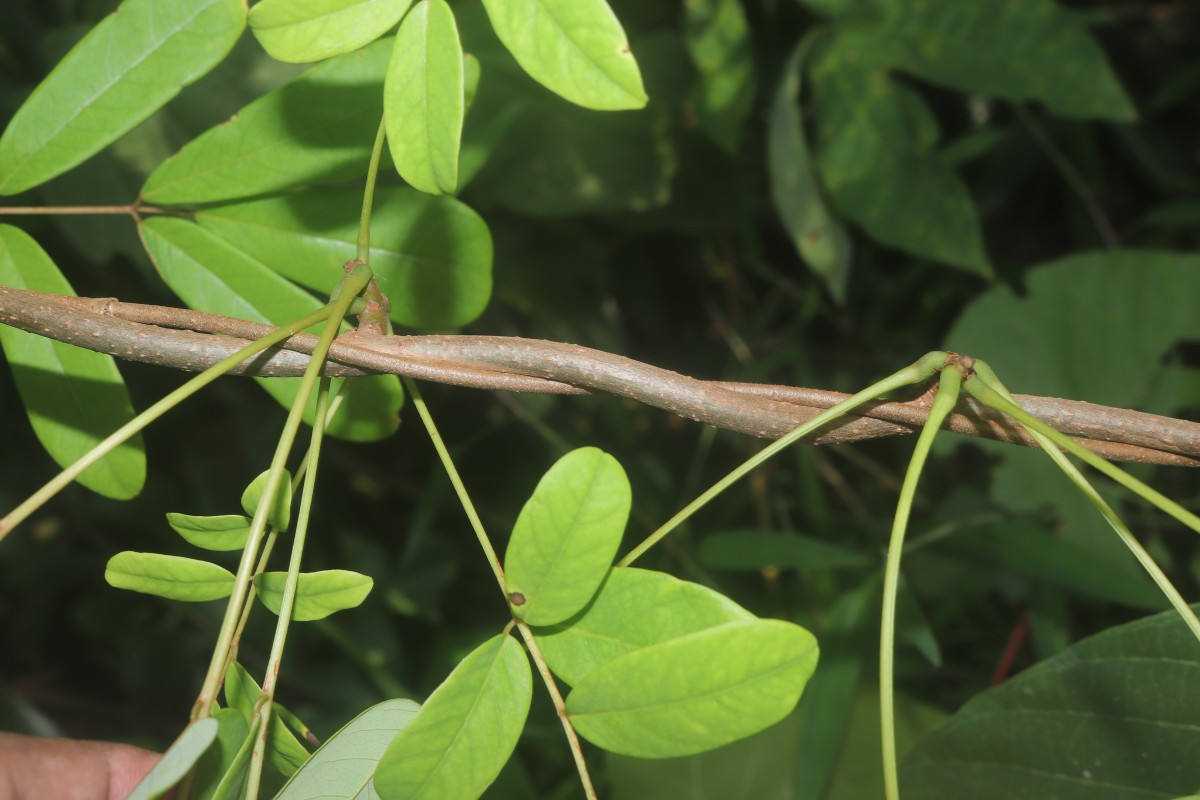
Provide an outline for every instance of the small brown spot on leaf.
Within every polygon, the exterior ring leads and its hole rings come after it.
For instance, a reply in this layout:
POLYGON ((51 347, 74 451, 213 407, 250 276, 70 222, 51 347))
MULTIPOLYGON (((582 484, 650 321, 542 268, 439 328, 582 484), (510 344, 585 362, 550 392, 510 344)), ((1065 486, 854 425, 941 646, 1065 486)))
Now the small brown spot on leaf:
POLYGON ((523 593, 517 592, 512 592, 509 596, 510 602, 514 607, 518 607, 522 606, 526 603, 526 599, 523 593))

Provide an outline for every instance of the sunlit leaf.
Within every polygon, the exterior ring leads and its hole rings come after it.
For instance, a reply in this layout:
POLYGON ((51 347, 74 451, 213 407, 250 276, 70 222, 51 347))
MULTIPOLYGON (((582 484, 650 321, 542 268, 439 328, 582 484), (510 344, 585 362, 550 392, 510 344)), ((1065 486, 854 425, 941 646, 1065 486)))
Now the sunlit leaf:
MULTIPOLYGON (((64 467, 73 463, 134 416, 131 400, 113 358, 0 324, 0 342, 35 434, 55 462, 64 467)), ((10 287, 74 296, 74 291, 42 248, 21 229, 0 224, 0 283, 10 287)), ((105 496, 124 499, 138 495, 145 481, 146 461, 140 433, 120 446, 80 475, 78 482, 105 496)))
POLYGON ((212 744, 218 733, 218 722, 210 718, 191 723, 170 747, 150 772, 144 777, 127 797, 126 800, 154 800, 162 796, 178 783, 190 771, 197 761, 212 744))
MULTIPOLYGON (((271 714, 267 758, 282 774, 284 778, 291 777, 308 759, 311 755, 277 714, 271 714)), ((252 722, 254 708, 260 697, 261 688, 240 663, 235 661, 230 664, 225 676, 224 691, 227 706, 238 711, 249 726, 252 722)))
POLYGON ((299 3, 294 0, 262 0, 250 10, 248 20, 254 35, 271 56, 282 61, 297 63, 317 61, 359 49, 381 36, 397 23, 410 5, 411 0, 309 0, 299 3))
MULTIPOLYGON (((341 610, 353 608, 361 604, 372 588, 373 582, 370 577, 354 572, 343 570, 328 570, 317 572, 300 574, 291 618, 296 621, 307 621, 321 619, 341 610)), ((254 582, 259 598, 268 609, 277 614, 280 610, 287 576, 285 572, 267 572, 256 576, 254 582)))
POLYGON ((592 109, 609 110, 641 108, 647 101, 640 74, 621 25, 605 0, 484 0, 484 5, 497 35, 525 71, 538 82, 569 101, 592 109))
POLYGON ((37 185, 77 165, 136 126, 180 92, 182 87, 198 79, 223 59, 245 28, 245 0, 196 0, 189 2, 154 0, 125 0, 68 53, 19 109, 0 140, 0 194, 14 194, 37 185))
POLYGON ((251 521, 248 517, 237 515, 205 516, 195 516, 172 512, 166 515, 168 524, 188 542, 204 549, 216 551, 229 551, 242 549, 246 541, 251 521))
POLYGON ((398 172, 411 186, 431 194, 451 194, 457 189, 459 152, 464 116, 464 70, 462 50, 453 13, 445 0, 420 0, 399 26, 386 78, 384 104, 388 145, 398 172))
MULTIPOLYGON (((291 475, 285 468, 281 477, 278 490, 275 495, 274 502, 268 513, 268 524, 282 531, 288 530, 290 523, 292 498, 291 475)), ((270 471, 266 470, 254 478, 244 491, 241 498, 241 505, 247 515, 253 517, 257 511, 270 471)))
POLYGON ((181 601, 198 602, 221 599, 230 596, 234 582, 234 575, 224 568, 206 561, 155 553, 124 551, 110 558, 106 566, 105 580, 114 587, 181 601))
POLYGON ((379 760, 398 733, 412 722, 420 708, 419 704, 407 699, 392 699, 367 709, 327 740, 293 776, 274 800, 372 800, 377 797, 371 782, 379 760))
POLYGON ((432 800, 436 798, 474 800, 494 780, 511 755, 524 724, 532 697, 532 679, 526 654, 514 638, 500 634, 474 649, 430 696, 413 721, 398 734, 378 764, 373 782, 382 800, 432 800))
MULTIPOLYGON (((192 308, 277 325, 289 323, 316 310, 322 303, 247 254, 200 226, 181 219, 155 217, 143 221, 139 229, 142 239, 160 274, 171 290, 192 308)), ((357 440, 372 440, 387 437, 398 427, 398 413, 403 397, 398 380, 393 374, 355 379, 343 392, 361 396, 348 406, 354 411, 339 413, 327 430, 330 435, 357 440)), ((300 378, 255 379, 284 407, 290 408, 299 387, 300 378)), ((305 420, 311 423, 316 401, 314 391, 305 413, 305 420)), ((341 276, 340 268, 334 268, 335 275, 341 276)), ((337 281, 336 276, 330 283, 330 290, 337 281)))
POLYGON ((144 201, 159 204, 202 203, 246 197, 314 183, 343 180, 367 173, 373 138, 383 112, 383 83, 391 47, 390 39, 318 65, 293 82, 250 103, 228 121, 209 130, 186 145, 178 154, 158 165, 141 190, 144 201))
MULTIPOLYGON (((442 329, 461 326, 478 317, 491 297, 493 248, 488 227, 477 213, 454 198, 430 196, 406 187, 379 187, 375 198, 370 265, 382 290, 391 300, 390 317, 395 323, 412 327, 442 329)), ((350 188, 319 190, 210 208, 196 215, 200 224, 246 255, 302 285, 326 293, 340 276, 340 264, 354 255, 362 190, 350 188)))
POLYGON ((603 664, 635 650, 729 622, 751 620, 754 616, 720 593, 698 584, 683 581, 661 572, 631 568, 613 568, 598 592, 582 613, 560 624, 534 629, 537 641, 551 670, 569 685, 577 685, 590 672, 603 664))
POLYGON ((852 247, 848 235, 827 206, 815 176, 801 119, 799 104, 803 71, 813 39, 807 36, 795 47, 784 67, 769 117, 767 146, 768 174, 774 206, 800 257, 813 272, 821 277, 835 302, 844 302, 851 263, 852 247))
POLYGON ((969 701, 940 729, 923 740, 903 762, 901 776, 904 796, 916 799, 958 797, 990 800, 1029 797, 1129 800, 1186 795, 1200 785, 1200 765, 1193 755, 1200 749, 1200 731, 1194 722, 1200 715, 1200 697, 1195 676, 1200 673, 1200 646, 1174 611, 1110 629, 1086 640, 969 701))
POLYGON ((784 718, 795 705, 818 660, 815 637, 799 626, 777 620, 749 620, 717 626, 628 653, 590 671, 566 698, 566 708, 577 731, 594 744, 617 753, 646 758, 659 758, 695 754, 744 738, 784 718))
POLYGON ((613 457, 596 448, 580 448, 559 459, 544 475, 518 517, 505 554, 505 583, 514 615, 532 625, 547 625, 560 622, 584 608, 603 582, 622 539, 631 504, 631 490, 623 469, 613 457))

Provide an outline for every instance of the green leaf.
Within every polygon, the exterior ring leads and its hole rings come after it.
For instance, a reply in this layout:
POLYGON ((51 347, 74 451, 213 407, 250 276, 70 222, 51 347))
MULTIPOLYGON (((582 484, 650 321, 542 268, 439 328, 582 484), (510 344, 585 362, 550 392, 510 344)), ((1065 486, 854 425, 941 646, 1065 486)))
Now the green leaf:
POLYGON ((234 582, 234 575, 222 567, 205 561, 163 554, 123 551, 110 558, 106 566, 105 580, 114 587, 186 602, 200 602, 220 599, 230 596, 234 582))
POLYGON ((511 755, 528 714, 532 693, 532 678, 525 653, 513 637, 501 634, 488 640, 469 654, 431 695, 412 722, 398 734, 378 764, 373 782, 382 800, 432 800, 438 798, 473 800, 493 781, 511 755))
POLYGON ((226 551, 239 550, 243 548, 247 538, 251 522, 250 518, 241 515, 195 516, 172 512, 166 515, 168 524, 189 543, 201 548, 214 551, 226 551))
MULTIPOLYGON (((291 473, 285 469, 275 496, 273 505, 268 514, 268 524, 282 531, 286 531, 290 527, 292 498, 291 473)), ((244 491, 241 498, 241 505, 247 516, 254 517, 261 500, 262 494, 270 471, 266 470, 254 478, 244 491)))
MULTIPOLYGON (((214 711, 211 718, 217 721, 219 727, 215 744, 208 749, 195 765, 195 775, 190 796, 198 800, 214 800, 218 795, 218 790, 232 782, 226 779, 238 767, 237 759, 250 735, 249 727, 239 712, 233 709, 223 708, 214 711)), ((244 781, 245 770, 243 763, 241 772, 244 781)))
POLYGON ((683 581, 661 572, 631 568, 613 568, 592 601, 581 614, 558 625, 536 628, 534 632, 543 655, 551 670, 569 685, 577 685, 590 672, 613 659, 642 648, 730 622, 752 620, 754 616, 723 595, 702 585, 683 581))
POLYGON ((872 566, 879 563, 879 559, 862 551, 830 543, 821 538, 791 534, 776 534, 757 531, 733 531, 707 536, 700 544, 699 559, 707 565, 724 569, 759 570, 766 568, 801 569, 829 569, 872 566))
POLYGON ((817 184, 801 119, 799 105, 803 68, 814 38, 810 36, 804 38, 792 52, 783 70, 769 117, 767 147, 768 173, 773 204, 799 255, 812 272, 822 279, 836 303, 844 303, 852 256, 852 244, 845 230, 828 208, 817 184))
POLYGON ((197 761, 212 744, 218 733, 218 722, 210 718, 191 723, 168 749, 150 772, 144 777, 127 797, 126 800, 154 800, 162 796, 180 781, 190 771, 197 761))
POLYGON ((250 10, 248 19, 253 33, 263 47, 273 57, 284 62, 299 63, 318 61, 359 49, 380 37, 398 22, 410 5, 411 0, 308 0, 300 4, 293 0, 262 0, 250 10))
MULTIPOLYGON (((281 772, 285 779, 291 777, 309 758, 310 754, 277 714, 271 714, 267 756, 270 763, 281 772)), ((240 663, 235 661, 230 664, 226 672, 224 691, 227 706, 237 710, 248 725, 252 724, 255 706, 261 694, 261 688, 240 663)))
MULTIPOLYGON (((379 285, 391 301, 390 317, 395 323, 412 327, 443 329, 461 326, 475 319, 485 308, 492 293, 492 241, 487 225, 474 211, 454 198, 430 196, 406 187, 379 187, 375 198, 370 263, 379 285)), ((302 285, 326 293, 340 275, 337 266, 354 252, 359 220, 360 188, 318 190, 205 209, 196 216, 201 225, 247 256, 302 285)))
POLYGON ((980 222, 968 192, 960 178, 937 158, 933 148, 939 136, 937 122, 918 93, 891 78, 883 69, 866 69, 861 65, 869 58, 868 45, 846 35, 839 35, 826 41, 811 71, 815 115, 819 137, 818 166, 836 208, 859 224, 872 238, 912 254, 987 275, 991 272, 983 246, 980 222))
POLYGON ((1193 755, 1200 750, 1200 730, 1194 722, 1200 717, 1200 650, 1194 637, 1173 611, 1107 630, 1082 642, 968 702, 940 730, 925 738, 903 762, 901 777, 906 799, 969 797, 977 800, 1024 797, 1130 800, 1186 795, 1200 785, 1200 765, 1193 755))
POLYGON ((314 67, 292 83, 254 100, 231 119, 211 129, 187 144, 177 155, 161 163, 147 179, 141 194, 146 202, 158 204, 187 204, 212 202, 274 192, 303 185, 347 179, 366 174, 372 146, 372 135, 363 132, 376 130, 383 111, 382 88, 392 42, 382 40, 357 53, 347 54, 314 67))
POLYGON ((605 0, 483 0, 495 33, 524 70, 535 80, 562 97, 584 107, 601 110, 635 109, 643 107, 647 100, 638 68, 621 25, 605 0))
MULTIPOLYGON (((354 572, 343 570, 327 570, 318 572, 300 573, 292 616, 294 621, 310 621, 324 618, 338 611, 355 607, 362 603, 372 588, 374 582, 370 577, 354 572)), ((259 598, 268 609, 277 614, 281 607, 287 572, 268 572, 255 576, 254 582, 259 598)))
POLYGON ((1131 250, 1078 255, 1041 265, 1027 271, 1021 296, 1004 285, 996 285, 966 306, 944 341, 951 349, 984 358, 1012 391, 1056 397, 1072 397, 1123 408, 1147 407, 1152 399, 1152 390, 1163 368, 1161 357, 1177 340, 1200 338, 1200 320, 1191 301, 1200 294, 1200 255, 1131 250))
POLYGON ((801 627, 778 620, 748 620, 717 626, 628 653, 589 672, 566 699, 566 708, 577 731, 594 744, 614 752, 645 758, 660 758, 695 754, 744 738, 783 719, 792 710, 817 663, 817 646, 814 637, 801 627))
POLYGON ((621 465, 611 456, 596 448, 581 448, 566 454, 543 476, 518 517, 505 554, 505 583, 514 615, 532 625, 556 624, 581 610, 594 595, 608 573, 622 537, 631 505, 631 489, 621 465))
MULTIPOLYGON (((167 285, 191 308, 277 325, 287 324, 319 308, 322 304, 303 290, 276 274, 261 263, 202 227, 180 219, 157 217, 143 221, 139 228, 143 243, 167 285)), ((330 435, 361 441, 380 439, 392 434, 398 426, 398 411, 403 399, 398 380, 393 374, 355 379, 344 391, 348 407, 336 416, 328 431, 330 435)), ((302 378, 258 378, 258 382, 285 408, 290 408, 302 378)), ((316 402, 315 391, 305 412, 305 420, 311 424, 316 402)), ((331 271, 330 289, 342 275, 338 265, 326 265, 331 271)))
MULTIPOLYGON (((36 436, 56 463, 66 468, 135 416, 130 397, 113 358, 0 324, 0 342, 36 436)), ((0 285, 71 296, 75 293, 43 249, 21 229, 0 224, 0 285)), ((78 482, 107 497, 126 499, 138 494, 144 485, 146 465, 142 439, 139 433, 80 475, 78 482)))
POLYGON ((749 27, 740 0, 694 0, 685 5, 685 38, 691 58, 700 75, 692 95, 692 106, 701 128, 730 154, 736 155, 739 136, 746 116, 753 105, 755 90, 755 72, 749 27))
POLYGON ((884 3, 884 21, 864 34, 874 42, 875 58, 930 81, 975 94, 989 95, 1009 100, 1041 100, 1055 113, 1069 117, 1099 117, 1122 122, 1134 121, 1138 115, 1095 39, 1083 26, 1079 18, 1051 0, 1008 0, 1002 4, 987 0, 937 0, 921 3, 884 3))
POLYGON ((60 62, 17 111, 0 141, 0 194, 15 194, 44 182, 72 168, 128 132, 222 60, 239 37, 245 25, 246 9, 244 0, 195 0, 191 2, 164 2, 160 0, 127 0, 97 25, 60 62))
POLYGON ((392 699, 367 709, 327 740, 293 776, 274 800, 370 800, 378 795, 370 787, 378 762, 397 735, 412 722, 420 708, 413 700, 392 699))
POLYGON ((396 35, 384 88, 384 114, 389 148, 398 172, 413 187, 430 194, 451 194, 457 189, 459 152, 464 116, 464 75, 463 54, 453 13, 445 0, 421 0, 403 20, 396 35))

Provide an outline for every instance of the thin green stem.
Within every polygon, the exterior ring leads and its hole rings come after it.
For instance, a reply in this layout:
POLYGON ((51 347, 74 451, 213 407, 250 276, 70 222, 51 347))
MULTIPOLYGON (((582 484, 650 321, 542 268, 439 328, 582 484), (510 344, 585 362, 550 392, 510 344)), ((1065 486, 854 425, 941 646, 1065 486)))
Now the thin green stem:
POLYGON ((320 309, 257 340, 202 372, 152 405, 98 444, 90 451, 61 472, 0 520, 0 542, 15 527, 95 463, 187 398, 244 361, 299 332, 313 325, 327 320, 334 311, 332 304, 328 304, 320 309))
POLYGON ((777 453, 831 421, 862 404, 902 387, 924 381, 937 372, 945 363, 948 354, 941 352, 931 352, 913 364, 870 386, 849 398, 831 407, 761 450, 712 486, 667 521, 618 562, 618 566, 628 566, 650 548, 735 482, 777 453))
POLYGON ((325 430, 326 413, 328 409, 330 378, 320 378, 316 410, 308 455, 308 467, 299 506, 287 576, 278 614, 277 625, 257 707, 262 717, 259 737, 252 751, 246 793, 247 800, 257 800, 262 769, 267 747, 267 736, 277 681, 293 611, 317 476, 321 445, 325 430))
MULTIPOLYGON (((402 376, 406 388, 439 456, 482 549, 488 560, 502 593, 506 593, 503 568, 446 447, 440 435, 415 381, 407 376, 402 376)), ((505 600, 507 604, 507 594, 505 600)))
MULTIPOLYGON (((1050 438, 1034 430, 1026 428, 1046 453, 1095 507, 1148 574, 1198 640, 1200 640, 1200 619, 1170 580, 1115 511, 1099 494, 1093 486, 1050 438)), ((1001 396, 1016 405, 1015 399, 987 365, 981 371, 977 363, 975 380, 982 380, 1001 396)))
POLYGON ((386 135, 385 120, 381 118, 370 159, 364 192, 357 242, 356 258, 364 263, 369 263, 370 241, 370 227, 375 189, 382 151, 386 135))
MULTIPOLYGON (((1070 438, 1025 411, 1013 402, 1005 398, 985 379, 967 381, 964 385, 964 390, 980 402, 1014 418, 1032 432, 1035 431, 1044 435, 1057 445, 1157 507, 1194 531, 1200 533, 1200 518, 1144 483, 1083 447, 1070 438)), ((980 365, 983 364, 984 371, 990 371, 986 364, 976 360, 975 369, 977 376, 981 374, 980 365)))
POLYGON ((531 630, 525 623, 517 621, 516 626, 520 632, 548 691, 567 738, 587 800, 596 800, 597 797, 578 738, 565 708, 565 703, 531 630))
POLYGON ((221 680, 234 633, 247 597, 254 564, 267 528, 267 517, 281 484, 287 460, 309 398, 322 370, 329 347, 337 333, 341 322, 355 299, 372 277, 370 268, 361 263, 342 279, 331 298, 331 309, 300 384, 276 448, 250 528, 226 611, 205 679, 191 714, 192 720, 209 716, 221 680))
POLYGON ((899 789, 895 735, 894 694, 894 657, 896 606, 905 536, 919 479, 933 442, 943 423, 955 406, 962 381, 962 375, 957 365, 948 365, 942 369, 938 390, 916 444, 901 488, 894 518, 885 569, 880 644, 880 701, 884 781, 887 800, 899 800, 899 789))

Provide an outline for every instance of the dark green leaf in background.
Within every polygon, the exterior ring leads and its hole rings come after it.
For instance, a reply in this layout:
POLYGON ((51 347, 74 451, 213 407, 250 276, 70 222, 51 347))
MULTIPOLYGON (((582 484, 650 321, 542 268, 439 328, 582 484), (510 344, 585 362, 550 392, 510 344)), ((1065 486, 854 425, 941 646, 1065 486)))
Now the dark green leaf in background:
POLYGON ((753 616, 728 598, 705 586, 683 581, 661 572, 628 567, 612 569, 597 595, 582 613, 561 624, 534 629, 538 644, 551 670, 569 685, 575 686, 592 670, 618 657, 642 648, 729 622, 752 620, 753 616))
MULTIPOLYGON (((144 243, 164 281, 189 307, 275 325, 287 324, 319 308, 323 303, 266 267, 258 260, 199 225, 176 218, 155 217, 142 221, 140 232, 144 243)), ((360 392, 373 403, 354 406, 355 414, 338 414, 328 429, 328 434, 356 440, 374 440, 389 436, 398 426, 398 413, 403 397, 397 378, 391 374, 356 379, 344 391, 352 395, 360 392), (365 391, 368 386, 377 391, 365 391)), ((302 378, 255 378, 283 407, 290 407, 302 378)), ((336 283, 342 271, 331 264, 330 290, 336 283)), ((304 418, 311 423, 316 398, 313 393, 304 418)))
POLYGON ((198 79, 224 58, 245 28, 246 8, 244 0, 128 0, 96 26, 55 68, 16 113, 0 141, 0 194, 13 194, 31 188, 75 166, 127 132, 177 95, 182 87, 198 79))
POLYGON ((707 536, 700 544, 699 559, 709 566, 723 569, 760 570, 768 568, 801 569, 829 569, 872 566, 878 563, 878 559, 866 552, 831 543, 821 538, 801 535, 755 531, 730 531, 707 536))
POLYGON ((161 163, 142 187, 142 199, 155 204, 205 203, 257 195, 308 184, 341 180, 366 174, 376 130, 383 112, 383 83, 392 41, 386 40, 314 67, 296 80, 250 103, 231 119, 215 127, 188 143, 177 155, 161 163))
POLYGON ((463 55, 454 15, 445 0, 421 0, 404 19, 396 35, 385 83, 384 109, 388 143, 397 171, 412 186, 429 194, 453 194, 457 188, 459 153, 465 105, 463 55))
MULTIPOLYGON (((308 621, 322 619, 338 611, 355 607, 362 603, 372 588, 373 582, 370 577, 354 572, 343 570, 327 570, 300 574, 291 618, 296 621, 308 621)), ((268 609, 278 614, 281 607, 287 574, 283 572, 267 572, 255 576, 254 583, 259 598, 268 609)))
MULTIPOLYGON (((487 225, 474 211, 451 197, 432 197, 405 187, 380 187, 375 197, 370 264, 382 291, 391 299, 391 319, 398 324, 412 327, 442 329, 461 326, 475 319, 489 303, 492 286, 492 241, 487 225)), ((340 277, 339 265, 353 256, 357 234, 361 191, 356 188, 319 190, 205 209, 197 215, 198 222, 229 244, 282 275, 316 291, 328 292, 340 277)))
POLYGON ((269 54, 282 61, 300 63, 322 60, 358 49, 377 39, 398 22, 412 0, 306 0, 300 4, 292 0, 260 0, 249 12, 248 21, 255 36, 269 54))
POLYGON ((607 575, 621 541, 631 506, 631 489, 622 467, 612 456, 594 447, 576 449, 561 458, 547 471, 520 512, 506 550, 504 563, 505 583, 514 615, 532 625, 557 624, 581 610, 591 599, 607 575))
POLYGON ((378 704, 361 713, 325 742, 293 776, 274 800, 373 800, 378 797, 371 784, 378 762, 397 734, 412 722, 420 708, 413 700, 393 699, 378 704))
MULTIPOLYGON (((131 400, 114 358, 0 324, 0 342, 35 434, 55 462, 65 468, 134 417, 131 400)), ((0 283, 9 287, 73 296, 74 291, 42 248, 21 229, 0 224, 0 283)), ((146 462, 141 435, 135 435, 80 475, 77 482, 105 496, 124 500, 139 494, 145 482, 146 462)))
POLYGON ((818 166, 836 208, 859 224, 872 238, 921 257, 989 275, 978 216, 966 187, 956 174, 937 159, 933 147, 939 136, 936 120, 918 93, 892 79, 884 69, 867 69, 862 66, 873 43, 858 36, 842 34, 824 39, 811 71, 818 138, 818 166))
POLYGON ((200 602, 222 599, 229 596, 234 584, 234 575, 224 568, 206 561, 155 553, 124 551, 111 557, 106 565, 105 580, 114 587, 186 602, 200 602))
POLYGON ((852 255, 852 244, 845 230, 827 207, 815 174, 801 118, 799 105, 803 70, 814 39, 809 35, 797 45, 784 66, 768 121, 767 153, 768 173, 774 206, 800 257, 811 270, 822 279, 834 300, 840 303, 844 302, 852 255))
POLYGON ((521 66, 534 80, 569 101, 596 110, 640 109, 647 101, 638 67, 620 23, 604 0, 484 0, 484 5, 496 34, 521 66))
POLYGON ((510 756, 524 726, 532 695, 532 678, 526 654, 516 640, 507 635, 497 635, 473 650, 429 697, 413 721, 398 734, 376 768, 374 786, 382 800, 475 800, 494 780, 510 756))
POLYGON ((685 4, 685 38, 691 58, 699 73, 699 79, 691 96, 693 110, 702 129, 727 151, 735 155, 743 123, 753 105, 755 89, 755 69, 749 29, 740 0, 696 0, 685 4))
POLYGON ((904 796, 914 800, 970 797, 979 800, 1008 800, 1014 797, 1059 798, 1063 800, 1145 800, 1183 796, 1200 784, 1200 730, 1194 722, 1200 717, 1200 645, 1173 611, 1105 631, 968 702, 947 724, 926 739, 905 759, 901 775, 904 796))
POLYGON ((795 705, 817 664, 817 645, 813 636, 801 627, 777 620, 747 620, 719 625, 628 653, 591 670, 566 698, 566 708, 579 734, 595 744, 613 752, 645 758, 660 758, 696 754, 749 736, 783 719, 795 705))

